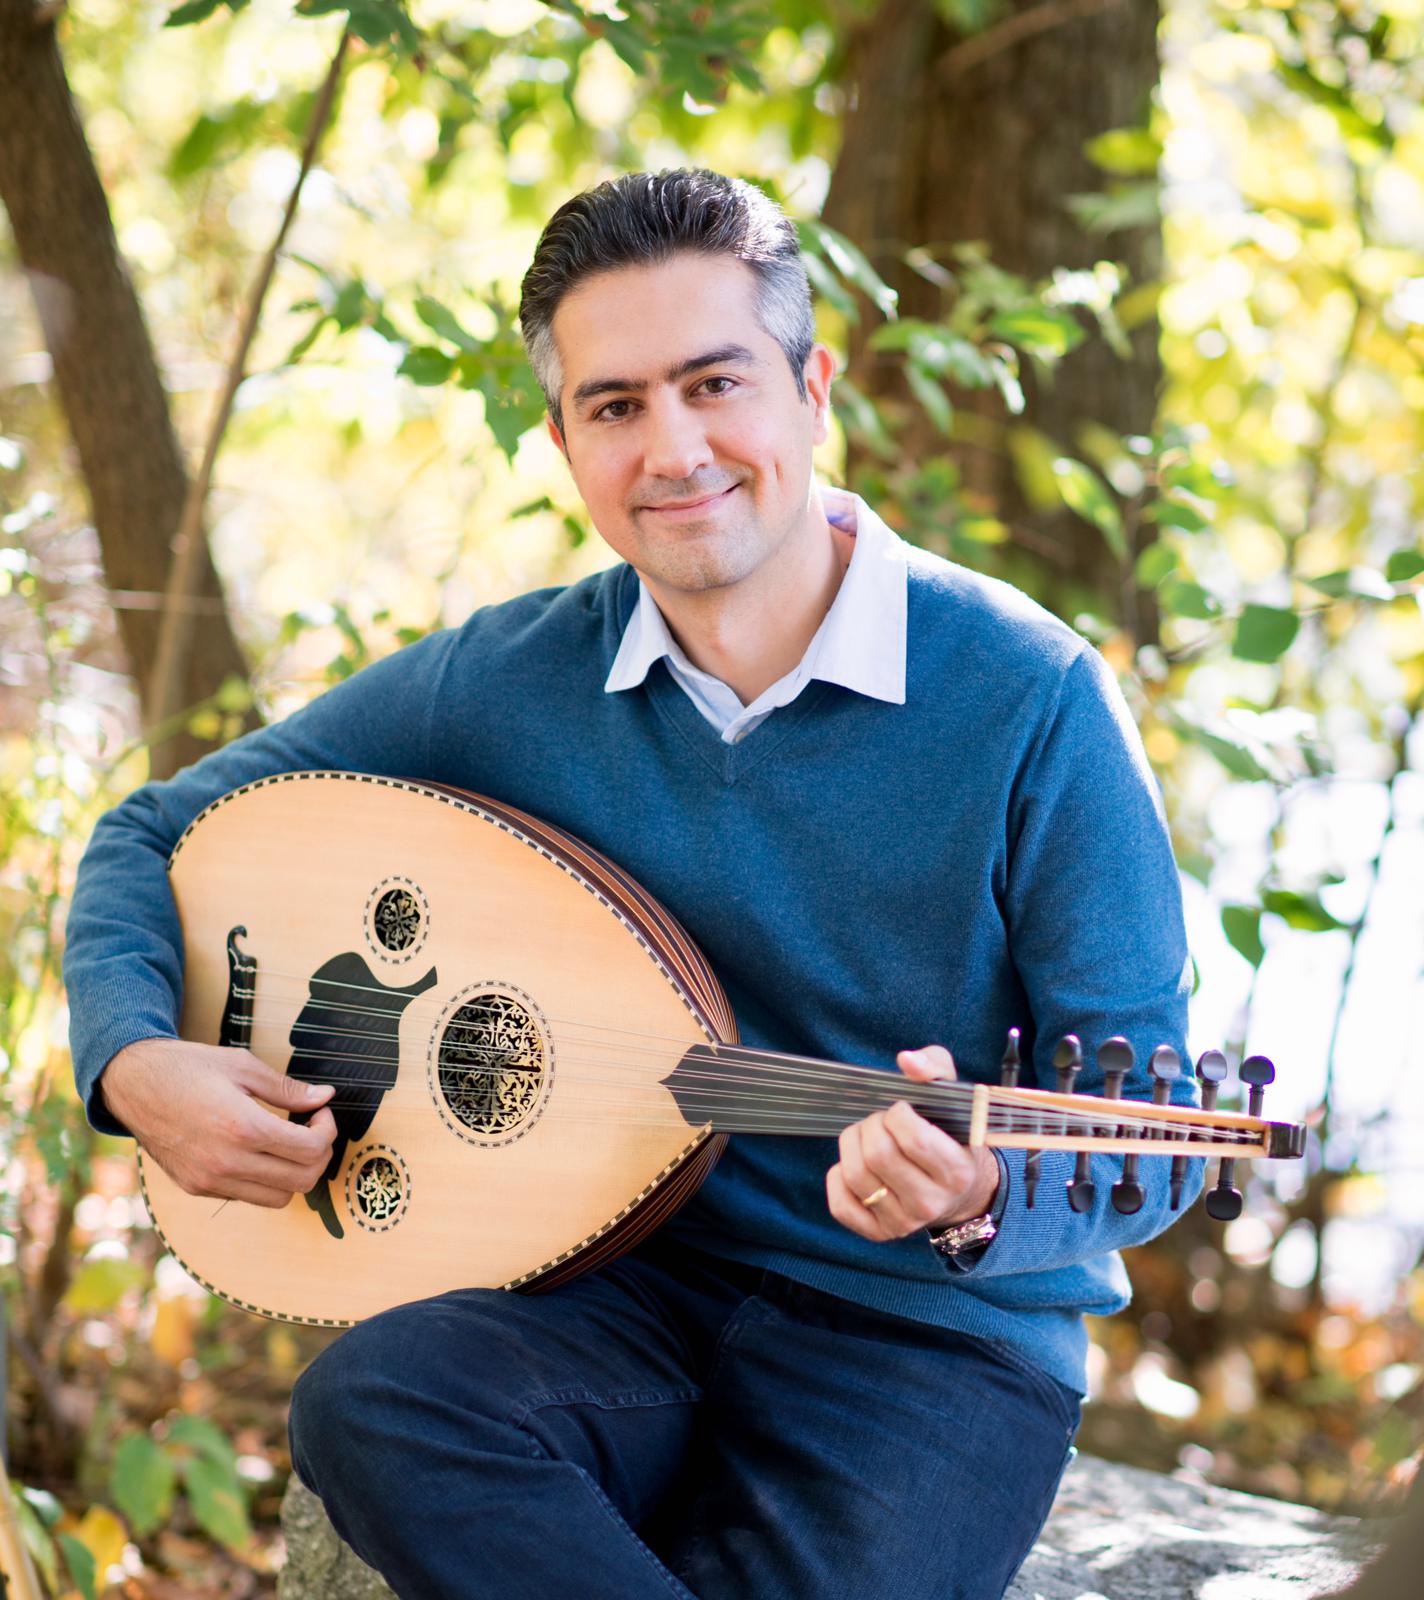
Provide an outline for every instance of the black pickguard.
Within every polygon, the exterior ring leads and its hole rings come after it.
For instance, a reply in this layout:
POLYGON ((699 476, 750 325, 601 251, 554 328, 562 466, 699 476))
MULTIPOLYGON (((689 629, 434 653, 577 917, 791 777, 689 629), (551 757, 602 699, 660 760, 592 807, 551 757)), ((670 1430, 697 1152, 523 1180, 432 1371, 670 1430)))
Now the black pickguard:
MULTIPOLYGON (((305 1198, 334 1238, 344 1237, 330 1191, 349 1144, 360 1140, 371 1127, 386 1091, 395 1084, 398 1070, 398 1030, 406 1005, 438 981, 433 966, 424 977, 401 989, 381 984, 360 955, 349 951, 326 962, 310 979, 310 994, 289 1035, 293 1050, 287 1069, 288 1076, 308 1082, 336 1085, 329 1105, 338 1131, 327 1170, 305 1198)), ((303 1112, 292 1119, 305 1122, 311 1115, 303 1112)))

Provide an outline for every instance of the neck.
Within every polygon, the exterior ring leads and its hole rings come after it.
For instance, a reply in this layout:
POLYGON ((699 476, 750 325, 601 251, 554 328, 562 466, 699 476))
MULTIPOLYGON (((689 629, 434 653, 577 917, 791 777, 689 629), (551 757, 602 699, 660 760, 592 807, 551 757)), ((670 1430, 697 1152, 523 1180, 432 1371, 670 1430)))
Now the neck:
POLYGON ((854 540, 829 526, 817 491, 812 488, 804 516, 790 535, 751 573, 737 583, 698 592, 674 589, 643 576, 674 637, 694 665, 728 685, 746 706, 798 664, 834 600, 849 562, 854 540))

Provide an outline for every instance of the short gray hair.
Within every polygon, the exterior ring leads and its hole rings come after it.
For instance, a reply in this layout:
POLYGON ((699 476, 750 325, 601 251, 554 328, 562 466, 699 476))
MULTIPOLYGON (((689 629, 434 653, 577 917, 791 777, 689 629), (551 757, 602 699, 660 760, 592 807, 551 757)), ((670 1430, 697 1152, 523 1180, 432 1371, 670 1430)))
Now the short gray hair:
POLYGON ((683 252, 726 257, 744 262, 755 276, 755 311, 759 326, 783 349, 801 398, 807 397, 804 369, 815 339, 811 292, 794 225, 776 203, 751 184, 703 169, 679 169, 656 173, 630 173, 577 195, 560 207, 547 224, 521 286, 520 318, 522 338, 554 423, 563 432, 560 396, 564 378, 551 326, 561 300, 583 280, 616 268, 657 263, 683 252))

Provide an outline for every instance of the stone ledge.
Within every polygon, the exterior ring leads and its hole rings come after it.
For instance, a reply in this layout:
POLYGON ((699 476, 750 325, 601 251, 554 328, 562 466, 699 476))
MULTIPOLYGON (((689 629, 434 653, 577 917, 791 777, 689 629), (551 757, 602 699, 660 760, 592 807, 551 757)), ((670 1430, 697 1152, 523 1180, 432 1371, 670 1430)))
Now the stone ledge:
MULTIPOLYGON (((1315 1600, 1349 1584, 1380 1545, 1381 1527, 1306 1507, 1211 1487, 1081 1455, 1067 1471, 1048 1524, 1004 1600, 1315 1600)), ((336 1537, 319 1502, 294 1476, 283 1500, 282 1519, 289 1554, 278 1583, 279 1600, 392 1600, 391 1590, 336 1537)))

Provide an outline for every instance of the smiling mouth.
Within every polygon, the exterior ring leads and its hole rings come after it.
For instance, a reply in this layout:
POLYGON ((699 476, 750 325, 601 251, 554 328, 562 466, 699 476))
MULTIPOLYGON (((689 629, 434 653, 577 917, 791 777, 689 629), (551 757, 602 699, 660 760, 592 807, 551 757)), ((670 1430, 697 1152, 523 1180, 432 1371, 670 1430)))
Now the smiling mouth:
POLYGON ((725 499, 739 486, 735 484, 724 490, 698 500, 690 502, 645 506, 645 510, 661 513, 693 512, 709 508, 725 499))

